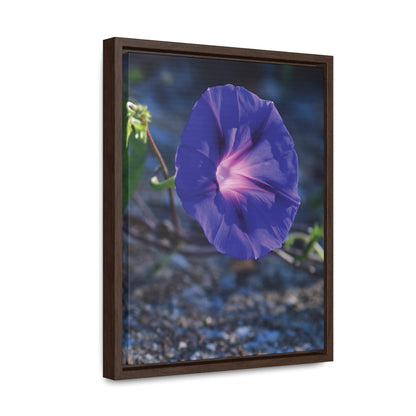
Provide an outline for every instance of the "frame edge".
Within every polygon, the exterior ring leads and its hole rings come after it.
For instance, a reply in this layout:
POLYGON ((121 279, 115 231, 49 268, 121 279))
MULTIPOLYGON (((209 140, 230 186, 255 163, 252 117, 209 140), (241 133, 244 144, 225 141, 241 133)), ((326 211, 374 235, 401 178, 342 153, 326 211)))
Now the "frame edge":
POLYGON ((117 94, 121 89, 121 43, 115 38, 103 41, 103 176, 103 376, 112 379, 120 378, 121 370, 121 346, 117 344, 121 337, 121 331, 122 317, 121 313, 122 275, 121 269, 122 261, 121 255, 122 233, 121 204, 116 202, 121 200, 121 170, 122 166, 121 149, 117 144, 117 133, 118 127, 121 123, 121 108, 117 94))
POLYGON ((327 361, 334 361, 333 344, 333 251, 333 153, 333 56, 328 56, 325 66, 325 86, 326 90, 325 103, 325 166, 325 207, 326 211, 325 240, 326 260, 325 269, 326 273, 325 277, 326 313, 326 323, 327 327, 325 332, 326 338, 326 345, 327 361))

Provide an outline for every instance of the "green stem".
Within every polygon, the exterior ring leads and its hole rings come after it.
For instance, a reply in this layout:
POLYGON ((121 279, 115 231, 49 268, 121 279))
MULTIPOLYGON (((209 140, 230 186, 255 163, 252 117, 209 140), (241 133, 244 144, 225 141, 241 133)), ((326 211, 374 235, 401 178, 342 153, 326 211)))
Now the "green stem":
MULTIPOLYGON (((157 146, 152 137, 148 128, 147 129, 147 134, 148 140, 155 154, 158 159, 164 175, 165 179, 169 179, 169 173, 167 167, 161 154, 157 146)), ((171 214, 174 226, 178 233, 180 229, 178 218, 174 201, 174 196, 172 188, 168 188, 169 197, 170 203, 171 214)))
POLYGON ((161 182, 159 182, 158 178, 155 176, 153 176, 150 180, 150 185, 151 185, 153 189, 160 190, 164 190, 175 186, 175 176, 173 176, 161 182))

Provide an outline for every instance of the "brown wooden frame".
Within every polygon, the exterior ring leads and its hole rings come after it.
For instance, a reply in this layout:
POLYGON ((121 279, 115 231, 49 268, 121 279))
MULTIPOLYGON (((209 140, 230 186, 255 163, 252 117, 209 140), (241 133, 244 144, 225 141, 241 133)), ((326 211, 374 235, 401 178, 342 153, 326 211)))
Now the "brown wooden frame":
POLYGON ((103 70, 103 203, 103 376, 112 380, 228 370, 331 361, 333 360, 333 57, 329 56, 212 46, 120 38, 104 39, 103 70), (325 96, 325 125, 324 129, 325 143, 324 159, 325 177, 324 185, 325 191, 324 209, 325 215, 324 312, 325 322, 324 341, 325 349, 321 351, 292 353, 179 362, 136 365, 122 365, 122 148, 121 144, 122 130, 122 53, 129 52, 146 52, 223 59, 316 66, 324 68, 325 96))

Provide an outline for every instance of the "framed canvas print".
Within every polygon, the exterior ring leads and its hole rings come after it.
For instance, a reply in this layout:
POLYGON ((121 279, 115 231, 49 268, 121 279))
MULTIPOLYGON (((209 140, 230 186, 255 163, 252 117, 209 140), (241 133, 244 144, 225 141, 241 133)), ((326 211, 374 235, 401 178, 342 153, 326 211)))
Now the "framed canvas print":
POLYGON ((115 38, 104 40, 104 112, 103 121, 104 147, 104 238, 103 257, 104 377, 120 379, 331 361, 333 356, 332 239, 332 118, 333 58, 329 56, 115 38))

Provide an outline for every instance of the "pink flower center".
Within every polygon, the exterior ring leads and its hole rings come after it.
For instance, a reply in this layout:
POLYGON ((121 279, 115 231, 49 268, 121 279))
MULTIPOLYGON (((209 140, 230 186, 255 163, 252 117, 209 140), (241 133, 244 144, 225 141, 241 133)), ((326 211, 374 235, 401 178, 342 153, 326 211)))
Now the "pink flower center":
POLYGON ((244 158, 238 158, 231 156, 230 157, 223 159, 218 166, 216 172, 216 176, 220 192, 225 196, 233 196, 237 197, 243 195, 245 191, 252 188, 253 184, 250 180, 249 166, 245 163, 244 158))

